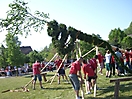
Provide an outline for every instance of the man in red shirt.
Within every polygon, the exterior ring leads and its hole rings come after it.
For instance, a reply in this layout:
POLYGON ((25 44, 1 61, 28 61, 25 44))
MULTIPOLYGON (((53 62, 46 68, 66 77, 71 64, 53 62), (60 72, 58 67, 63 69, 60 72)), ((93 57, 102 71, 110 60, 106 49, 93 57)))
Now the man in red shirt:
POLYGON ((90 88, 92 87, 91 79, 92 81, 93 79, 93 86, 95 84, 95 80, 96 78, 94 70, 90 63, 87 63, 86 60, 83 60, 83 64, 82 68, 84 75, 84 79, 88 78, 87 79, 87 87, 88 93, 85 94, 91 94, 90 88))
POLYGON ((40 65, 39 61, 36 61, 32 66, 34 79, 33 84, 33 88, 35 91, 35 85, 37 80, 37 76, 38 77, 40 84, 41 89, 45 89, 42 87, 42 78, 40 73, 41 67, 41 63, 40 65))
POLYGON ((100 69, 99 72, 102 76, 103 75, 102 71, 104 67, 104 65, 103 61, 104 57, 100 51, 98 54, 98 61, 100 65, 100 69))
POLYGON ((111 74, 115 75, 115 59, 113 55, 112 55, 110 59, 111 70, 111 74))
POLYGON ((98 56, 96 55, 95 54, 94 58, 90 59, 89 62, 91 65, 95 73, 97 73, 97 62, 98 56))
POLYGON ((66 79, 69 84, 68 79, 65 73, 64 67, 64 63, 62 63, 62 59, 59 58, 54 62, 56 66, 56 69, 60 69, 58 71, 58 84, 60 84, 60 76, 62 76, 63 77, 63 81, 64 79, 64 75, 66 79))
POLYGON ((79 93, 80 87, 80 83, 78 77, 82 80, 81 81, 84 81, 82 79, 81 70, 81 64, 83 60, 83 59, 81 56, 80 58, 71 64, 70 73, 69 71, 69 76, 71 83, 72 84, 76 95, 76 99, 80 99, 79 93))
POLYGON ((132 67, 132 47, 130 50, 130 64, 132 67))
POLYGON ((125 60, 126 58, 125 66, 129 66, 128 67, 131 71, 132 68, 130 64, 130 56, 129 49, 126 49, 125 52, 125 60))

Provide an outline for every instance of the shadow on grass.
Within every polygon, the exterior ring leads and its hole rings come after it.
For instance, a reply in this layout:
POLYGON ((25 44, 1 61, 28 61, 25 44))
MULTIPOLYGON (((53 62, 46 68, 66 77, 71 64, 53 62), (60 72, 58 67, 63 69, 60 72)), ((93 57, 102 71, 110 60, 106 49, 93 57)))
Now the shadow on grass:
MULTIPOLYGON (((92 97, 90 98, 89 96, 88 99, 110 99, 114 99, 114 90, 115 86, 108 86, 110 87, 102 88, 103 89, 100 88, 99 92, 100 91, 98 95, 97 93, 97 97, 99 98, 97 98, 95 97, 96 98, 92 97), (113 93, 113 95, 108 95, 104 98, 102 98, 100 97, 100 98, 98 96, 104 96, 103 95, 108 93, 113 93)), ((132 99, 132 95, 130 93, 129 97, 128 95, 124 96, 120 96, 120 91, 121 93, 126 92, 130 92, 132 89, 132 82, 126 84, 122 84, 120 83, 119 91, 120 89, 119 95, 119 99, 132 99)))
MULTIPOLYGON (((111 95, 112 96, 103 97, 105 98, 97 97, 86 97, 86 99, 113 99, 115 98, 111 95)), ((120 99, 132 99, 132 96, 128 96, 130 97, 126 96, 126 97, 122 96, 122 97, 117 98, 120 99)))
POLYGON ((62 86, 58 87, 57 85, 56 89, 54 86, 54 88, 48 87, 50 88, 45 88, 43 89, 52 90, 63 90, 68 89, 72 89, 72 85, 71 87, 62 87, 64 86, 60 87, 62 86))

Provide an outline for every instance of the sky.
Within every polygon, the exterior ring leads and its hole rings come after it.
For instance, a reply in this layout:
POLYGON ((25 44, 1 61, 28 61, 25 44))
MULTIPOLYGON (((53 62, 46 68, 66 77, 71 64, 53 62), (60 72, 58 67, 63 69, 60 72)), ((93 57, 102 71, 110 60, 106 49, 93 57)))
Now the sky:
MULTIPOLYGON (((67 25, 67 27, 71 26, 77 29, 78 30, 80 30, 85 33, 90 34, 94 33, 95 34, 99 34, 104 40, 108 40, 108 36, 111 30, 116 28, 120 28, 122 30, 126 29, 132 21, 132 8, 131 3, 132 5, 132 0, 23 0, 29 3, 28 4, 27 6, 31 9, 31 13, 33 13, 37 10, 45 13, 49 13, 50 20, 55 20, 59 23, 63 23, 63 24, 67 25)), ((41 51, 44 47, 49 45, 52 41, 51 42, 51 37, 48 36, 47 32, 47 28, 45 27, 44 31, 40 32, 42 33, 37 33, 33 31, 32 32, 27 38, 20 36, 19 40, 22 42, 21 46, 31 46, 33 50, 41 51)), ((12 0, 1 0, 0 5, 0 18, 6 18, 6 13, 9 9, 8 5, 14 1, 12 0)), ((0 43, 3 43, 3 41, 5 38, 6 31, 0 33, 0 43)))

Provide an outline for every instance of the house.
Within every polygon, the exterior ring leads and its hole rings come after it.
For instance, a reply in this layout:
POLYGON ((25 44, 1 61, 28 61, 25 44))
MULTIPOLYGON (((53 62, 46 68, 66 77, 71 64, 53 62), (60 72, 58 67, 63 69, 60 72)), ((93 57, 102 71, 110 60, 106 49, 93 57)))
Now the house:
POLYGON ((32 46, 23 46, 19 48, 21 49, 19 50, 21 50, 23 54, 28 54, 33 51, 31 47, 32 46))

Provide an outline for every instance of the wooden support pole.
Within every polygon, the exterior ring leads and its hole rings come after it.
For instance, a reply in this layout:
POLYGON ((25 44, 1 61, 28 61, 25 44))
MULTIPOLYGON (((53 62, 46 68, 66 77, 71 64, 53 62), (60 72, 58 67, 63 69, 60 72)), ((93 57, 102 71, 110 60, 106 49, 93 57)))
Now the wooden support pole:
POLYGON ((42 68, 41 73, 49 64, 58 54, 57 52, 48 63, 42 68))
MULTIPOLYGON (((47 65, 48 67, 48 65, 58 54, 57 52, 52 59, 48 62, 44 68, 39 72, 42 72, 46 67, 47 65)), ((33 78, 23 87, 26 88, 34 79, 33 78)))
POLYGON ((60 69, 67 56, 67 54, 66 54, 63 59, 60 65, 52 79, 50 84, 52 84, 54 80, 58 73, 58 72, 60 69))
POLYGON ((114 98, 117 99, 118 99, 119 95, 119 89, 120 81, 118 80, 116 81, 115 82, 115 89, 114 98))
MULTIPOLYGON (((97 85, 97 79, 95 79, 94 92, 94 97, 96 97, 97 85)), ((95 49, 96 47, 96 56, 98 53, 98 47, 96 45, 95 49)), ((97 74, 97 69, 96 71, 96 76, 97 74)))
POLYGON ((90 53, 97 48, 95 48, 95 47, 89 51, 82 56, 83 57, 84 57, 90 53))
MULTIPOLYGON (((76 44, 76 58, 79 59, 78 53, 81 57, 81 52, 79 43, 77 41, 76 44)), ((80 80, 80 85, 81 91, 82 99, 84 99, 84 92, 83 87, 82 80, 80 80)))

